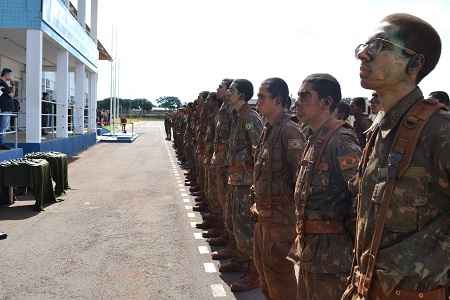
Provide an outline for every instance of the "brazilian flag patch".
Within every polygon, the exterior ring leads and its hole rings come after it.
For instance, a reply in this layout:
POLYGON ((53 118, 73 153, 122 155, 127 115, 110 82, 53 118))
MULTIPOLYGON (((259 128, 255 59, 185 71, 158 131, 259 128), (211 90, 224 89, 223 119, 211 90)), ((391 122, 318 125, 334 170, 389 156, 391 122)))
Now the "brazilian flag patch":
POLYGON ((359 162, 358 156, 357 156, 356 152, 350 154, 342 156, 338 158, 340 165, 341 170, 346 170, 351 168, 355 168, 358 166, 359 162))
POLYGON ((303 148, 303 141, 300 139, 288 139, 288 149, 292 149, 299 150, 303 148))
POLYGON ((251 122, 245 122, 244 125, 245 130, 248 131, 252 130, 253 128, 253 123, 251 122))

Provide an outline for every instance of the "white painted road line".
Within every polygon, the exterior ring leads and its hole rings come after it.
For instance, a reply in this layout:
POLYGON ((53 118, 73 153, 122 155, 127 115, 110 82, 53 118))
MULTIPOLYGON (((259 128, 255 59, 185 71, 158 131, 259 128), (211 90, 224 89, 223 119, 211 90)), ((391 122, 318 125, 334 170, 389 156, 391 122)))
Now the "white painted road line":
POLYGON ((186 193, 181 193, 181 196, 184 197, 188 196, 188 194, 186 193))
POLYGON ((188 217, 191 218, 195 218, 195 216, 196 218, 195 213, 187 213, 188 217))
POLYGON ((209 254, 209 251, 207 246, 198 246, 199 253, 202 254, 209 254))
POLYGON ((183 202, 188 203, 191 201, 188 199, 183 199, 183 202))
POLYGON ((199 233, 193 233, 196 240, 197 239, 204 239, 201 232, 199 233))
POLYGON ((224 288, 222 284, 213 284, 215 285, 211 285, 211 289, 214 297, 226 297, 226 293, 224 288))
POLYGON ((192 209, 192 206, 190 205, 185 205, 185 209, 190 210, 192 209))
POLYGON ((204 263, 205 272, 208 273, 213 273, 217 272, 216 268, 214 264, 215 263, 204 263))
POLYGON ((190 222, 191 226, 192 227, 196 227, 196 224, 199 222, 190 222))

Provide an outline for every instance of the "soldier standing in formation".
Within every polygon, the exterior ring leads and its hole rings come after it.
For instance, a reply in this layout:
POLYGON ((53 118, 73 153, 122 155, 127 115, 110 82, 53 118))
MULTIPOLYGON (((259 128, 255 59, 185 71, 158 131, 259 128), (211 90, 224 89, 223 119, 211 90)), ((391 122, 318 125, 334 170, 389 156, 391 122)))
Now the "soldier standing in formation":
POLYGON ((359 143, 362 149, 364 149, 366 142, 366 130, 371 126, 372 122, 369 116, 365 113, 366 107, 365 98, 360 97, 356 97, 351 100, 350 105, 350 115, 354 116, 355 120, 354 121, 353 128, 358 138, 359 143))
POLYGON ((170 113, 166 113, 164 123, 165 130, 166 136, 166 140, 171 141, 172 137, 171 138, 172 126, 172 115, 171 117, 170 113))
POLYGON ((253 260, 253 241, 255 221, 251 213, 248 198, 250 192, 250 188, 253 183, 254 153, 258 141, 261 134, 263 125, 260 115, 247 103, 252 97, 254 92, 252 83, 245 79, 235 79, 227 92, 226 102, 232 107, 231 114, 232 121, 226 161, 229 166, 228 189, 225 213, 230 216, 226 220, 232 222, 226 226, 232 229, 236 240, 236 244, 239 251, 239 261, 241 265, 245 266, 246 272, 240 279, 232 283, 230 287, 234 291, 245 291, 260 286, 260 279, 253 260))
POLYGON ((332 113, 341 101, 341 90, 338 81, 329 74, 312 74, 304 79, 298 92, 298 98, 295 103, 300 121, 309 125, 308 140, 304 150, 294 194, 296 205, 297 229, 297 236, 288 258, 300 267, 297 294, 297 300, 339 299, 345 289, 349 269, 351 269, 354 231, 354 215, 351 214, 353 202, 353 198, 347 184, 350 179, 355 175, 361 154, 360 148, 354 131, 349 127, 347 122, 338 120, 333 117, 332 113))
POLYGON ((356 258, 350 284, 342 299, 408 299, 441 300, 448 299, 450 260, 450 145, 450 113, 435 100, 425 100, 418 85, 436 66, 439 60, 442 46, 439 35, 429 23, 417 17, 407 14, 393 14, 385 17, 367 41, 355 49, 356 58, 361 61, 360 72, 360 83, 363 88, 376 91, 385 114, 382 118, 376 120, 370 131, 359 174, 359 187, 355 250, 356 258), (421 113, 427 113, 426 119, 421 113))
POLYGON ((288 112, 289 92, 286 82, 280 78, 270 78, 261 83, 257 96, 257 102, 258 112, 267 120, 255 153, 254 181, 251 199, 253 199, 252 211, 257 217, 254 235, 254 261, 261 279, 261 290, 267 299, 295 299, 297 287, 294 266, 286 257, 296 237, 296 226, 294 192, 297 169, 301 159, 305 142, 305 138, 296 122, 297 118, 288 112))

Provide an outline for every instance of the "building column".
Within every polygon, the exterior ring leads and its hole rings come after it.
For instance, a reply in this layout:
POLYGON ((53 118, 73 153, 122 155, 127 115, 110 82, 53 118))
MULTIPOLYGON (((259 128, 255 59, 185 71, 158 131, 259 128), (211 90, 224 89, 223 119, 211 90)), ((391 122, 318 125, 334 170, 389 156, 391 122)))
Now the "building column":
POLYGON ((86 68, 83 63, 76 62, 75 79, 75 90, 73 119, 74 121, 74 134, 84 134, 84 106, 86 102, 85 92, 86 90, 86 74, 85 70, 86 68))
POLYGON ((80 22, 83 29, 85 30, 86 28, 86 14, 87 16, 86 9, 86 0, 80 0, 78 1, 77 14, 77 18, 80 22))
POLYGON ((57 49, 57 64, 55 88, 56 114, 56 138, 68 138, 68 111, 69 89, 69 54, 67 50, 61 49, 57 49))
POLYGON ((91 15, 90 34, 91 38, 97 43, 98 35, 98 0, 91 0, 91 15))
POLYGON ((43 38, 43 31, 27 29, 26 32, 26 80, 27 85, 25 93, 26 101, 26 143, 41 143, 42 107, 41 103, 42 89, 41 81, 42 77, 43 38))
POLYGON ((88 105, 89 108, 88 113, 88 132, 92 132, 96 131, 97 126, 96 121, 97 96, 97 92, 98 74, 96 73, 90 73, 90 79, 89 77, 90 82, 89 86, 88 105))

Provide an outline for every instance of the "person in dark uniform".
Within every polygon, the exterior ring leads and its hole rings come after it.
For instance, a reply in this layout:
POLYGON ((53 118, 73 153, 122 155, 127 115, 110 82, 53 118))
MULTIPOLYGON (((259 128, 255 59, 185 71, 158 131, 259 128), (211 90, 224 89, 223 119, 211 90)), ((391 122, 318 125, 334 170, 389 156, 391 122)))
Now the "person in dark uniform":
POLYGON ((166 140, 171 141, 171 136, 172 122, 172 118, 170 114, 171 113, 166 113, 164 123, 165 130, 166 136, 166 140))

